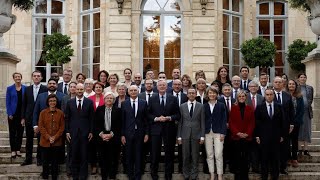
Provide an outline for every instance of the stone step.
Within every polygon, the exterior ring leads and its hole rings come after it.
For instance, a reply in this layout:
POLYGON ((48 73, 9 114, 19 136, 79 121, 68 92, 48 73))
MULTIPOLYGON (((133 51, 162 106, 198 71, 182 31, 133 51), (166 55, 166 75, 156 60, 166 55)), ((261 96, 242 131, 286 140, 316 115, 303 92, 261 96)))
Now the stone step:
MULTIPOLYGON (((319 180, 320 178, 320 172, 297 172, 293 173, 288 173, 290 174, 286 176, 284 175, 280 175, 280 180, 319 180)), ((6 174, 0 175, 0 179, 3 180, 10 180, 14 179, 21 180, 40 180, 41 178, 38 173, 25 173, 17 174, 13 173, 11 174, 6 174)), ((207 174, 199 173, 198 179, 203 180, 207 180, 211 177, 207 174)), ((116 180, 121 180, 129 180, 128 179, 127 175, 123 174, 117 174, 116 180)), ((232 180, 234 179, 234 175, 229 173, 223 175, 223 179, 226 180, 232 180)), ((260 175, 258 174, 249 174, 249 179, 252 180, 260 180, 260 175)), ((177 180, 184 180, 184 178, 182 174, 173 174, 172 179, 177 180)), ((98 180, 102 179, 100 175, 92 175, 88 177, 88 180, 98 180)), ((142 180, 148 180, 152 179, 151 174, 147 173, 146 173, 142 176, 142 180)), ((71 177, 67 177, 64 173, 59 176, 59 179, 67 180, 72 179, 71 177)), ((158 175, 160 180, 164 179, 164 173, 159 173, 158 175)))
MULTIPOLYGON (((10 144, 9 138, 0 138, 0 147, 3 146, 11 145, 10 144)), ((26 138, 23 138, 22 141, 22 145, 25 145, 26 143, 26 138)), ((34 138, 33 140, 33 144, 37 144, 38 140, 37 142, 37 138, 34 138)))

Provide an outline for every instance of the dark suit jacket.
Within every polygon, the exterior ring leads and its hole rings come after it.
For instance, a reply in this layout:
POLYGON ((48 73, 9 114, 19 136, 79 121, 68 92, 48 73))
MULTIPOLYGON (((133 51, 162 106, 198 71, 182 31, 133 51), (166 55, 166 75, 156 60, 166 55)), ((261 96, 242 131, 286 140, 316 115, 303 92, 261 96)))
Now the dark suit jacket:
MULTIPOLYGON (((7 87, 6 96, 6 105, 7 115, 9 116, 13 116, 16 112, 18 100, 17 90, 16 92, 15 84, 12 85, 7 87)), ((24 102, 24 96, 26 86, 22 85, 21 84, 22 98, 22 105, 24 102)))
POLYGON ((160 135, 162 130, 162 129, 169 128, 168 130, 172 130, 173 137, 176 137, 175 132, 175 121, 179 121, 180 119, 179 104, 178 106, 177 98, 173 96, 170 94, 166 93, 166 98, 165 109, 163 115, 161 112, 160 103, 160 99, 159 94, 155 95, 154 95, 149 99, 148 114, 148 120, 150 124, 150 134, 153 135, 160 135), (169 116, 171 117, 171 121, 163 122, 156 122, 153 120, 157 117, 160 117, 161 115, 164 116, 169 116))
POLYGON ((212 113, 209 107, 211 106, 207 103, 204 104, 205 118, 205 132, 207 135, 210 131, 211 129, 214 133, 218 133, 226 135, 227 129, 227 111, 226 107, 223 103, 218 101, 215 105, 215 106, 212 113))
POLYGON ((234 140, 240 140, 240 137, 236 135, 239 133, 239 132, 248 134, 248 137, 244 140, 252 140, 255 124, 255 116, 253 107, 249 105, 245 105, 244 116, 242 120, 241 115, 241 114, 239 105, 232 105, 232 106, 229 119, 229 128, 231 132, 231 138, 234 140))
MULTIPOLYGON (((258 94, 262 95, 261 88, 261 86, 259 86, 259 88, 257 92, 257 94, 258 94)), ((268 86, 265 87, 268 88, 268 86)))
MULTIPOLYGON (((118 107, 119 101, 119 97, 120 96, 116 97, 116 99, 113 105, 114 106, 115 106, 119 108, 120 108, 122 107, 118 107)), ((129 97, 127 96, 125 96, 125 100, 129 99, 129 97)), ((122 104, 122 103, 121 102, 121 104, 122 104)))
MULTIPOLYGON (((179 99, 180 97, 180 104, 178 105, 181 105, 189 100, 188 99, 188 98, 186 94, 184 94, 181 90, 180 94, 179 99)), ((175 92, 172 90, 171 93, 173 96, 177 97, 175 92)), ((179 101, 178 102, 179 104, 179 101)))
POLYGON ((93 117, 94 119, 94 114, 93 103, 90 99, 86 98, 84 98, 81 111, 78 111, 77 107, 76 98, 72 98, 74 99, 70 99, 67 103, 65 114, 66 129, 66 133, 70 133, 71 137, 74 137, 78 131, 80 132, 82 136, 88 136, 89 133, 93 133, 94 124, 93 117))
MULTIPOLYGON (((260 94, 256 94, 256 106, 257 106, 263 103, 264 101, 264 97, 261 95, 260 94)), ((251 93, 248 93, 247 95, 246 104, 250 106, 252 106, 252 100, 251 93)))
MULTIPOLYGON (((201 97, 200 96, 196 96, 195 100, 200 103, 202 103, 201 101, 201 97)), ((209 101, 205 98, 203 98, 203 105, 204 104, 208 102, 209 101)))
MULTIPOLYGON (((287 131, 287 135, 286 133, 287 136, 289 133, 290 124, 294 125, 293 124, 294 116, 294 109, 291 95, 288 93, 284 91, 282 91, 282 101, 281 101, 284 112, 285 129, 286 127, 287 131)), ((275 91, 275 99, 277 95, 275 91)))
MULTIPOLYGON (((138 94, 138 98, 145 100, 146 100, 147 92, 146 91, 138 94)), ((152 96, 159 94, 154 92, 153 91, 152 96)))
POLYGON ((131 138, 130 139, 134 136, 135 132, 140 133, 144 135, 148 135, 149 133, 149 128, 147 118, 147 102, 144 100, 138 98, 138 108, 136 117, 133 111, 131 104, 130 99, 128 99, 123 102, 122 103, 121 107, 122 117, 122 132, 121 134, 127 138, 131 138), (137 129, 135 129, 135 125, 137 125, 137 129))
MULTIPOLYGON (((219 99, 218 97, 218 101, 224 104, 225 107, 227 112, 227 123, 229 120, 229 116, 230 112, 228 112, 228 108, 225 101, 224 97, 220 97, 219 99)), ((231 108, 232 110, 232 105, 237 101, 231 97, 233 96, 230 96, 229 99, 231 98, 231 108)))
MULTIPOLYGON (((39 94, 36 101, 34 108, 33 115, 33 126, 37 126, 38 125, 38 121, 39 115, 41 111, 47 108, 46 101, 48 96, 48 92, 44 92, 40 94, 39 94)), ((66 95, 60 92, 56 91, 56 94, 58 99, 57 108, 61 109, 61 105, 62 99, 66 95)))
POLYGON ((172 88, 173 82, 174 81, 170 81, 167 85, 168 85, 168 87, 172 88))
POLYGON ((250 79, 247 79, 246 85, 246 89, 244 89, 244 86, 241 78, 240 85, 240 89, 242 89, 248 92, 250 91, 248 90, 249 84, 251 81, 250 79))
MULTIPOLYGON (((110 131, 106 131, 105 126, 105 110, 106 106, 104 105, 97 107, 94 117, 95 127, 95 136, 96 134, 97 138, 102 131, 105 134, 109 134, 111 130, 112 131, 114 135, 112 139, 116 143, 120 143, 121 131, 121 109, 117 108, 118 107, 113 106, 111 112, 111 127, 110 131)), ((100 142, 101 141, 103 140, 100 138, 98 138, 100 142)))
MULTIPOLYGON (((26 87, 26 89, 24 95, 24 102, 22 108, 22 118, 26 119, 26 122, 32 124, 33 118, 33 113, 35 104, 33 90, 33 85, 26 87)), ((47 87, 43 85, 40 85, 40 86, 37 97, 40 96, 38 95, 44 92, 47 92, 47 87)))
POLYGON ((266 103, 260 104, 262 105, 257 106, 255 113, 256 127, 255 132, 255 136, 260 138, 261 144, 270 144, 276 143, 276 144, 280 143, 280 138, 285 136, 288 132, 289 131, 286 127, 286 125, 283 114, 283 109, 281 105, 274 102, 274 113, 272 118, 269 117, 268 111, 266 103))

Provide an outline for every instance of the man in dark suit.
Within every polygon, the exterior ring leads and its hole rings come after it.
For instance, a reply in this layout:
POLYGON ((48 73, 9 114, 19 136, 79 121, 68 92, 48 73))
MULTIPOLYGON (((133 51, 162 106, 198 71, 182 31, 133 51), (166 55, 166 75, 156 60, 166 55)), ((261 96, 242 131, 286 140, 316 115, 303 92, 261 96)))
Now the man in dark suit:
POLYGON ((268 88, 267 83, 268 85, 268 78, 267 74, 263 72, 263 73, 260 74, 259 79, 260 85, 258 91, 256 92, 264 97, 264 93, 267 88, 268 88))
POLYGON ((26 130, 26 157, 24 161, 21 165, 22 166, 32 164, 32 160, 33 142, 34 135, 33 124, 33 112, 36 100, 38 95, 42 93, 47 91, 47 87, 43 85, 40 84, 40 83, 42 79, 42 75, 40 71, 36 70, 32 73, 32 77, 33 85, 30 86, 26 88, 24 95, 24 103, 22 107, 22 117, 21 117, 24 122, 26 130))
POLYGON ((282 105, 284 112, 284 117, 286 133, 283 137, 284 139, 282 143, 280 145, 281 154, 280 159, 280 173, 283 174, 288 175, 288 172, 286 171, 289 152, 290 145, 289 142, 289 133, 291 133, 294 127, 293 122, 294 109, 291 95, 283 90, 283 81, 281 77, 277 76, 278 77, 275 77, 273 81, 273 85, 275 93, 275 101, 280 104, 282 105))
POLYGON ((123 145, 125 145, 126 150, 127 168, 128 176, 130 180, 141 180, 141 166, 142 154, 143 143, 147 143, 149 136, 149 130, 148 123, 146 115, 147 115, 147 102, 144 100, 138 98, 138 89, 136 85, 131 85, 129 88, 130 99, 125 100, 122 104, 122 135, 121 140, 123 145))
POLYGON ((134 82, 133 84, 137 86, 139 91, 137 92, 140 93, 145 92, 145 87, 143 83, 142 85, 142 77, 140 73, 136 73, 135 75, 134 73, 134 82))
POLYGON ((178 121, 180 119, 179 106, 176 98, 170 94, 166 93, 167 89, 167 84, 165 80, 159 80, 157 84, 159 94, 151 97, 149 100, 148 113, 148 119, 150 124, 151 146, 151 175, 153 180, 158 180, 158 171, 161 149, 162 142, 164 143, 165 157, 165 180, 172 180, 172 175, 174 168, 173 159, 174 161, 174 149, 176 140, 176 130, 175 121, 178 121))
POLYGON ((145 86, 145 91, 138 94, 138 98, 142 99, 147 101, 148 104, 149 98, 150 98, 154 95, 159 94, 153 91, 154 88, 153 84, 154 84, 152 79, 146 79, 144 84, 145 86))
POLYGON ((256 126, 255 134, 257 143, 261 146, 261 151, 262 155, 261 162, 261 174, 262 180, 268 180, 268 173, 269 165, 271 165, 271 174, 273 180, 277 180, 279 177, 279 171, 280 149, 280 144, 283 140, 283 138, 287 132, 287 131, 283 114, 283 110, 282 106, 274 101, 274 91, 269 88, 265 92, 265 103, 258 105, 255 112, 256 126))
POLYGON ((95 135, 97 136, 98 148, 100 155, 100 160, 101 172, 102 180, 107 180, 109 175, 110 179, 116 179, 116 177, 118 166, 118 159, 120 154, 121 138, 121 109, 113 105, 115 101, 115 97, 113 93, 107 92, 104 96, 104 105, 97 107, 95 114, 94 120, 96 125, 95 135))
MULTIPOLYGON (((172 92, 171 92, 173 96, 177 97, 178 102, 179 106, 184 103, 188 101, 188 99, 187 95, 182 92, 182 82, 178 79, 174 79, 173 82, 172 88, 173 88, 172 92)), ((179 163, 178 168, 179 173, 182 173, 182 165, 183 167, 182 160, 183 162, 182 155, 182 145, 180 144, 178 144, 178 159, 179 163)), ((178 126, 177 127, 178 129, 178 126)))
POLYGON ((196 90, 193 88, 188 89, 188 102, 181 104, 180 109, 181 118, 178 127, 178 131, 177 135, 178 139, 178 144, 182 144, 183 160, 183 173, 185 180, 190 178, 193 180, 197 179, 198 173, 199 148, 199 144, 203 144, 205 135, 205 116, 203 104, 200 103, 195 100, 196 94, 196 90))
MULTIPOLYGON (((253 81, 250 81, 249 85, 249 92, 247 96, 246 103, 247 105, 252 106, 255 111, 256 107, 264 102, 264 97, 259 94, 257 94, 258 87, 259 87, 257 82, 253 81)), ((257 144, 255 139, 250 142, 250 162, 252 167, 252 171, 257 173, 259 172, 260 158, 261 154, 259 152, 259 147, 257 144)))
POLYGON ((249 91, 248 86, 251 80, 248 78, 249 74, 249 68, 247 66, 243 66, 242 68, 241 66, 240 73, 242 79, 241 80, 240 88, 246 91, 247 92, 249 91))
POLYGON ((72 70, 70 69, 65 69, 63 72, 63 82, 60 82, 58 85, 57 91, 61 92, 67 95, 68 93, 68 89, 70 81, 71 83, 72 75, 72 70))
MULTIPOLYGON (((224 104, 227 111, 227 123, 229 119, 229 114, 231 110, 232 104, 233 104, 237 101, 233 98, 232 97, 232 88, 230 84, 226 83, 222 86, 222 90, 223 96, 218 99, 218 101, 223 103, 224 104)), ((234 172, 234 167, 231 160, 232 150, 231 148, 230 133, 229 127, 227 126, 228 129, 227 130, 226 136, 224 140, 223 157, 223 167, 225 172, 226 164, 230 164, 229 165, 230 172, 234 172)))
POLYGON ((237 75, 236 75, 232 77, 232 93, 231 95, 233 99, 236 99, 237 98, 237 94, 238 92, 241 88, 240 89, 241 78, 237 75))
POLYGON ((42 163, 42 160, 41 149, 39 145, 40 139, 40 131, 38 127, 38 122, 39 116, 41 111, 47 108, 47 106, 46 101, 49 94, 56 94, 58 99, 57 106, 60 110, 61 108, 61 102, 63 98, 65 95, 62 93, 57 91, 57 84, 56 80, 52 79, 49 79, 47 84, 47 88, 48 92, 44 92, 38 95, 36 102, 34 106, 33 115, 33 119, 32 123, 34 131, 37 135, 38 139, 37 158, 37 165, 39 165, 39 167, 42 163))
POLYGON ((65 114, 66 130, 66 135, 67 139, 71 144, 71 158, 72 176, 74 180, 86 180, 88 176, 88 142, 92 139, 93 135, 93 129, 94 123, 93 119, 94 115, 93 103, 90 99, 83 97, 84 89, 84 85, 80 83, 76 85, 77 98, 70 99, 67 103, 65 114))
POLYGON ((180 69, 175 68, 175 69, 172 70, 172 78, 173 80, 172 81, 168 83, 168 87, 172 88, 173 86, 173 81, 177 79, 180 79, 180 75, 181 75, 180 69))

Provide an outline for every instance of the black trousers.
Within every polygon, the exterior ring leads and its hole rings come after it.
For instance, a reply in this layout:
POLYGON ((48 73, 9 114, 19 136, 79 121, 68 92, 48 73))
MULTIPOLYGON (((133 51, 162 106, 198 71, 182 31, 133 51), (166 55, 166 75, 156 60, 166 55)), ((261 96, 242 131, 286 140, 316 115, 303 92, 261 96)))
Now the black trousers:
POLYGON ((287 167, 287 162, 289 158, 290 145, 289 142, 289 136, 288 136, 284 138, 283 142, 280 143, 280 170, 285 170, 287 167))
POLYGON ((97 160, 97 144, 96 140, 97 141, 96 137, 93 137, 89 143, 88 149, 89 157, 89 162, 91 165, 92 166, 96 166, 97 160))
POLYGON ((144 142, 144 134, 140 133, 135 133, 133 137, 126 137, 126 144, 125 146, 127 154, 126 153, 127 167, 128 176, 130 180, 140 180, 141 178, 141 170, 142 152, 143 154, 142 149, 144 142))
POLYGON ((58 171, 59 167, 58 166, 59 150, 60 146, 54 146, 52 147, 42 147, 43 170, 42 175, 43 176, 48 176, 49 174, 49 168, 50 168, 49 164, 51 164, 51 171, 52 179, 55 180, 56 180, 58 175, 58 171))
POLYGON ((293 131, 289 134, 289 143, 291 144, 291 148, 289 152, 289 156, 290 160, 297 160, 298 146, 298 139, 300 126, 299 124, 295 124, 294 127, 293 131))
POLYGON ((34 132, 31 120, 26 120, 25 126, 26 132, 26 159, 24 159, 28 162, 32 162, 33 145, 34 132))
POLYGON ((20 151, 21 149, 22 142, 23 130, 24 130, 22 125, 21 124, 21 116, 19 115, 13 115, 13 119, 10 120, 8 117, 9 133, 9 138, 11 150, 12 152, 15 151, 20 151))
POLYGON ((166 179, 170 179, 172 178, 172 174, 174 170, 174 151, 176 140, 175 136, 171 137, 170 138, 169 133, 164 133, 161 135, 151 135, 151 175, 153 180, 157 180, 159 177, 158 178, 159 159, 160 161, 161 148, 162 142, 164 143, 165 159, 165 177, 166 179))
POLYGON ((71 137, 71 164, 72 176, 74 180, 81 179, 79 180, 86 179, 87 179, 88 175, 88 145, 89 141, 88 138, 88 134, 84 134, 79 131, 81 130, 78 130, 78 131, 75 135, 71 137))
POLYGON ((109 176, 111 180, 112 179, 115 179, 117 173, 119 161, 118 161, 120 154, 120 147, 121 149, 120 139, 117 143, 114 138, 113 140, 109 141, 105 141, 99 140, 97 142, 97 151, 98 149, 100 155, 99 162, 101 168, 101 172, 102 180, 107 180, 109 176))
POLYGON ((249 158, 251 166, 253 171, 259 171, 261 162, 261 152, 260 147, 257 143, 255 137, 250 143, 250 150, 249 148, 250 153, 249 158))
POLYGON ((271 172, 272 180, 278 180, 279 178, 279 169, 280 151, 280 143, 278 142, 274 142, 270 143, 265 143, 260 145, 261 147, 261 174, 262 180, 267 180, 268 178, 269 166, 271 166, 271 172))
POLYGON ((37 153, 36 157, 37 159, 37 163, 42 163, 42 156, 43 158, 42 153, 42 147, 40 145, 40 140, 41 136, 40 131, 37 135, 37 153))
POLYGON ((229 165, 229 169, 231 173, 234 173, 234 169, 235 169, 233 164, 234 160, 233 152, 232 147, 232 143, 230 137, 230 130, 227 130, 227 133, 225 137, 223 151, 223 168, 225 173, 226 166, 227 164, 229 165))
POLYGON ((249 152, 250 142, 245 140, 237 140, 232 142, 233 146, 233 152, 235 155, 234 165, 235 169, 235 180, 249 180, 248 175, 248 162, 249 152))

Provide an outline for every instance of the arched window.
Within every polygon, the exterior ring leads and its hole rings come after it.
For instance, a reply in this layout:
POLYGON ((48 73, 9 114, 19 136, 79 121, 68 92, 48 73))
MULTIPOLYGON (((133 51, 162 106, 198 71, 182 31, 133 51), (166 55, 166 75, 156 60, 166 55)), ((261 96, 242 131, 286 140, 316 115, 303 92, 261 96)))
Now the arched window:
POLYGON ((240 0, 223 0, 223 64, 229 68, 229 74, 232 76, 240 73, 239 72, 240 68, 242 65, 240 54, 240 46, 242 42, 242 22, 243 14, 242 1, 240 0))
POLYGON ((43 77, 42 81, 45 82, 49 79, 52 72, 56 72, 62 74, 62 64, 49 64, 45 62, 42 58, 43 52, 44 39, 47 34, 51 34, 57 32, 64 33, 65 1, 63 0, 35 0, 35 8, 33 9, 32 24, 32 68, 42 72, 43 77))
POLYGON ((261 2, 258 2, 257 7, 257 28, 258 36, 265 38, 276 44, 277 48, 277 53, 274 61, 276 66, 270 68, 269 72, 271 80, 274 76, 281 75, 283 73, 287 73, 287 64, 285 52, 286 52, 288 46, 287 33, 287 18, 288 20, 287 11, 287 3, 284 1, 265 1, 261 2))
POLYGON ((143 74, 145 75, 146 71, 151 69, 154 70, 155 75, 157 76, 158 72, 163 71, 166 73, 168 79, 172 79, 171 74, 173 69, 176 68, 181 69, 181 39, 182 33, 181 29, 182 25, 182 14, 180 10, 180 6, 178 0, 145 0, 142 4, 142 18, 141 29, 142 33, 141 38, 141 42, 142 46, 141 51, 141 60, 142 60, 140 65, 143 70, 143 74))
POLYGON ((80 55, 82 72, 88 77, 92 78, 96 78, 100 70, 100 0, 81 0, 80 9, 80 14, 81 18, 80 22, 81 36, 80 44, 81 56, 80 55))

